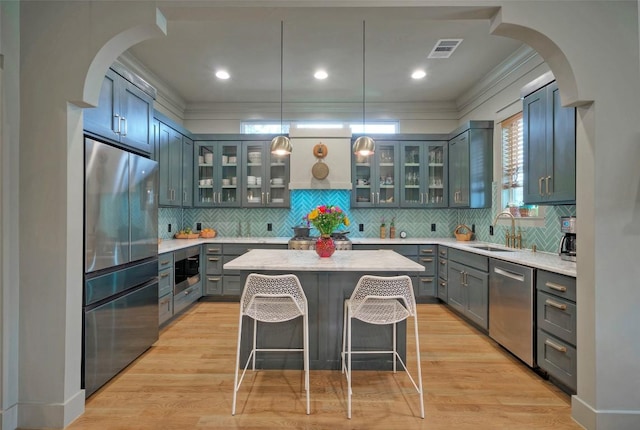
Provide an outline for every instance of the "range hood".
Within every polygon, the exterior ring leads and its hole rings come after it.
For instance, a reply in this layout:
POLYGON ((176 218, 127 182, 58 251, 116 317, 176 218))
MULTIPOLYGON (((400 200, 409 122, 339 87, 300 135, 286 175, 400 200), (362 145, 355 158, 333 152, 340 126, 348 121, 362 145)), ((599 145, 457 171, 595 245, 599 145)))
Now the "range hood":
POLYGON ((316 190, 331 189, 352 189, 351 176, 351 129, 300 129, 291 127, 289 136, 293 149, 290 155, 290 176, 289 189, 293 190, 300 189, 312 189, 316 190), (324 179, 319 179, 313 175, 313 171, 315 163, 325 163, 323 170, 328 169, 328 173, 324 179), (317 158, 314 153, 314 149, 319 143, 326 146, 327 152, 325 158, 317 158))

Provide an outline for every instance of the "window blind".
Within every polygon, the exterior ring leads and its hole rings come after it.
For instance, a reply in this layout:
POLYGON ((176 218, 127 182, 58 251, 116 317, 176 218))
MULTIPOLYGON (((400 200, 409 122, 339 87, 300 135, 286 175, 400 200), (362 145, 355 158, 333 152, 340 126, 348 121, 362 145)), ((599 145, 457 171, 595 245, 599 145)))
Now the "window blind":
POLYGON ((521 112, 501 122, 502 136, 502 188, 506 190, 523 187, 523 117, 521 112))

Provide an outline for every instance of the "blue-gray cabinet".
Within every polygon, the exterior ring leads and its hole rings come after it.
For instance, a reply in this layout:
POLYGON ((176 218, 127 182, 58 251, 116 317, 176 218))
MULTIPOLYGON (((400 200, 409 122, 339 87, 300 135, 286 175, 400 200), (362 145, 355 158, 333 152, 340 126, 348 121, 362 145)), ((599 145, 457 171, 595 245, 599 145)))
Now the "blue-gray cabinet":
POLYGON ((577 388, 577 331, 576 279, 574 278, 538 269, 536 282, 537 296, 537 314, 536 318, 537 328, 537 363, 539 367, 548 373, 553 382, 559 382, 561 386, 571 393, 575 393, 577 388))
POLYGON ((243 141, 242 146, 242 207, 260 207, 285 208, 290 206, 290 193, 288 187, 290 175, 289 166, 289 155, 278 155, 270 153, 270 141, 243 141))
POLYGON ((400 145, 400 176, 401 188, 400 207, 448 207, 448 194, 447 190, 448 178, 448 154, 446 141, 403 141, 400 145))
POLYGON ((525 204, 575 204, 576 167, 575 108, 568 108, 562 107, 558 88, 555 81, 525 96, 523 102, 524 185, 523 199, 525 204))
POLYGON ((449 248, 448 253, 448 272, 447 276, 448 288, 448 305, 482 329, 488 330, 488 304, 489 286, 488 258, 484 256, 449 248))
POLYGON ((153 115, 153 95, 156 91, 143 81, 123 69, 121 73, 140 83, 148 92, 135 85, 113 69, 108 69, 102 84, 97 107, 84 109, 84 128, 86 132, 126 146, 138 152, 149 154, 153 153, 152 123, 153 115))
POLYGON ((241 203, 241 192, 244 179, 240 168, 241 164, 241 141, 196 141, 195 148, 193 186, 196 191, 194 197, 194 206, 201 207, 239 207, 241 203))
POLYGON ((454 131, 448 145, 449 165, 449 207, 460 208, 486 208, 491 207, 491 190, 493 158, 492 144, 493 140, 493 121, 471 121, 454 131))
POLYGON ((399 145, 398 141, 383 141, 377 140, 375 153, 368 156, 352 155, 352 181, 354 189, 351 195, 351 206, 360 208, 375 207, 399 207, 399 167, 398 163, 399 145))
POLYGON ((169 125, 166 118, 155 118, 153 122, 154 137, 156 142, 155 157, 159 164, 159 206, 188 207, 193 207, 193 163, 194 145, 192 140, 173 125, 169 125))
POLYGON ((438 281, 437 298, 446 303, 447 303, 448 299, 448 249, 446 246, 438 245, 438 281))

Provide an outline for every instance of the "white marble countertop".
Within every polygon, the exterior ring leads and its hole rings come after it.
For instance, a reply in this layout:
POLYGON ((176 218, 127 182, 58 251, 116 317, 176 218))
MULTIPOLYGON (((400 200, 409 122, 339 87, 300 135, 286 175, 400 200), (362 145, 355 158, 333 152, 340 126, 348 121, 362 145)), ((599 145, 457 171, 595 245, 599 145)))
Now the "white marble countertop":
MULTIPOLYGON (((570 276, 576 277, 576 263, 563 260, 555 253, 539 252, 532 252, 528 250, 513 250, 509 252, 491 251, 474 248, 476 246, 487 245, 497 249, 508 249, 503 246, 492 243, 472 241, 462 242, 452 238, 418 238, 396 239, 364 238, 350 238, 353 244, 384 245, 398 245, 402 244, 417 245, 443 245, 510 262, 570 276)), ((181 239, 163 240, 158 247, 159 254, 170 252, 190 246, 206 243, 247 243, 270 244, 287 244, 290 237, 219 237, 211 239, 181 239)), ((276 250, 269 250, 270 254, 276 250)), ((344 252, 354 252, 352 251, 340 251, 344 252)))
POLYGON ((391 250, 364 250, 336 251, 330 258, 320 258, 314 250, 308 250, 252 249, 246 253, 224 264, 224 270, 246 270, 301 271, 321 271, 332 272, 343 271, 358 272, 362 271, 369 272, 418 272, 426 270, 423 266, 391 250))

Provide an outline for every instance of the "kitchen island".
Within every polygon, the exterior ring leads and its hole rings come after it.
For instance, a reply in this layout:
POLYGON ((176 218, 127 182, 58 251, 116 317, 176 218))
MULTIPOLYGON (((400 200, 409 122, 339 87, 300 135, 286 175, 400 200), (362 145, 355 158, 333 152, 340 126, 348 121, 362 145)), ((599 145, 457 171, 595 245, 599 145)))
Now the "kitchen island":
MULTIPOLYGON (((309 313, 309 356, 311 369, 339 369, 342 340, 344 299, 349 298, 361 275, 393 276, 424 271, 423 266, 393 251, 387 250, 337 251, 330 258, 319 258, 315 251, 289 250, 268 250, 254 249, 223 265, 225 269, 240 271, 242 286, 250 273, 277 274, 293 273, 299 278, 308 301, 309 313)), ((258 347, 263 340, 268 347, 282 348, 300 348, 302 343, 302 321, 298 319, 283 323, 258 325, 258 347)), ((373 326, 354 320, 353 325, 354 334, 353 349, 389 350, 392 340, 392 326, 373 326)), ((259 353, 255 364, 261 368, 302 368, 302 354, 288 353, 259 353)), ((366 354, 357 356, 353 363, 354 369, 392 369, 391 355, 366 354)), ((245 362, 251 348, 253 324, 243 324, 243 343, 241 347, 241 362, 245 362)), ((398 346, 401 356, 405 357, 406 343, 405 323, 398 324, 398 346)))

